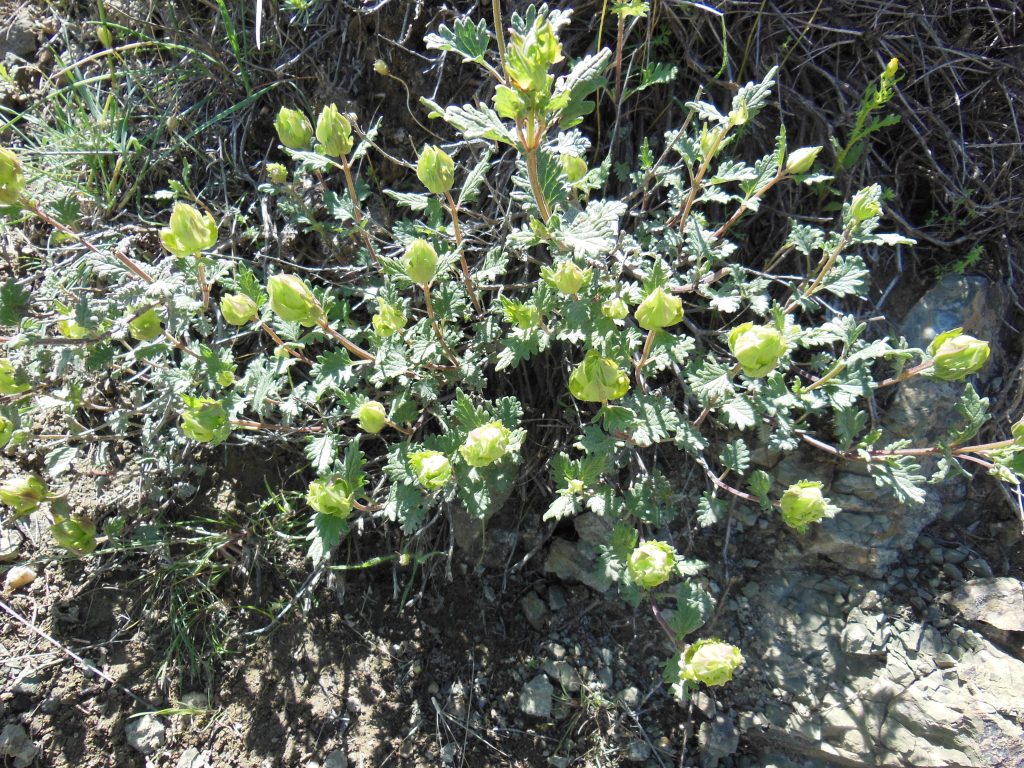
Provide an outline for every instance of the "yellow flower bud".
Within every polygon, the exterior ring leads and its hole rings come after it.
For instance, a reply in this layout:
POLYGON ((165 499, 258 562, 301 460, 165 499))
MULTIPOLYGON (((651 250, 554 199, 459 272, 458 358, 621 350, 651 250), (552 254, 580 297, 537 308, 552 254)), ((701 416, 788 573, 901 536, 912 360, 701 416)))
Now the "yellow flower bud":
POLYGON ((806 147, 797 149, 791 152, 786 159, 785 172, 791 175, 797 175, 807 173, 811 168, 818 155, 822 151, 822 146, 815 146, 813 147, 806 147))
POLYGON ((945 381, 959 381, 982 368, 988 359, 990 352, 988 343, 963 333, 962 328, 957 328, 936 337, 926 350, 933 359, 932 375, 936 378, 945 381))
POLYGON ((375 71, 378 75, 385 76, 390 74, 390 69, 388 65, 381 59, 376 59, 373 66, 375 71))
POLYGON ((316 129, 316 136, 319 142, 318 151, 329 156, 338 157, 346 156, 352 149, 353 144, 351 124, 347 118, 341 114, 334 103, 323 108, 319 116, 316 129))
POLYGON ((97 38, 100 43, 105 49, 109 49, 113 47, 113 35, 110 29, 107 26, 103 25, 97 28, 96 32, 97 38))
POLYGON ((222 370, 217 373, 215 378, 218 384, 222 387, 231 387, 235 382, 235 376, 233 371, 229 370, 222 370))
POLYGON ((431 244, 425 240, 419 238, 412 241, 405 252, 402 262, 405 271, 410 280, 419 285, 429 285, 434 278, 438 261, 436 252, 431 244))
POLYGON ((273 184, 283 184, 287 182, 288 178, 288 171, 286 167, 280 163, 267 163, 265 167, 267 177, 273 184))
POLYGON ((208 397, 194 398, 185 398, 186 406, 181 413, 181 429, 186 436, 197 442, 216 445, 224 441, 230 435, 231 429, 229 415, 221 402, 208 397))
POLYGON ((420 155, 417 164, 416 172, 419 180, 433 194, 443 195, 451 191, 454 184, 454 160, 438 146, 426 145, 420 155))
POLYGON ((11 150, 4 148, 0 148, 0 205, 9 206, 17 205, 21 199, 24 191, 24 178, 21 163, 17 155, 11 150))
POLYGON ((1024 417, 1023 417, 1011 426, 1011 431, 1012 437, 1018 445, 1024 446, 1024 417))
POLYGON ((452 475, 452 469, 449 461, 443 454, 437 451, 427 450, 410 454, 409 461, 411 467, 416 476, 418 482, 427 490, 435 490, 446 484, 452 475))
POLYGON ((10 478, 0 485, 0 502, 6 505, 12 509, 17 518, 35 511, 41 503, 48 499, 48 489, 42 480, 33 474, 23 476, 10 478))
POLYGON ((84 556, 94 552, 97 546, 96 527, 92 521, 77 517, 58 519, 49 529, 57 545, 78 556, 84 556))
POLYGON ((674 571, 677 560, 676 552, 669 544, 659 541, 646 541, 637 546, 630 555, 627 562, 627 570, 634 583, 645 589, 652 589, 662 584, 668 580, 674 571))
POLYGON ((472 467, 483 467, 491 464, 500 459, 508 453, 509 447, 510 430, 499 421, 493 421, 469 432, 464 443, 459 449, 460 453, 465 461, 472 467))
POLYGON ((565 295, 575 295, 590 282, 592 273, 590 269, 583 269, 570 260, 560 262, 554 270, 547 267, 542 268, 541 273, 542 277, 559 292, 565 295))
POLYGON ((572 155, 564 154, 559 157, 561 166, 567 177, 570 184, 573 184, 581 180, 588 173, 588 167, 586 161, 582 158, 572 155))
POLYGON ((828 503, 822 492, 823 483, 814 481, 801 481, 790 486, 783 495, 781 501, 781 512, 783 520, 787 526, 793 528, 799 533, 804 533, 810 524, 819 522, 828 515, 828 503))
POLYGON ((170 219, 169 227, 162 229, 160 233, 161 241, 166 249, 177 256, 184 257, 198 254, 202 251, 213 246, 216 242, 218 231, 215 221, 209 213, 202 214, 193 206, 179 202, 174 205, 170 219))
POLYGON ((361 429, 370 434, 379 434, 387 424, 387 414, 385 406, 381 403, 377 401, 371 400, 362 404, 356 409, 355 414, 361 429))
POLYGON ((0 358, 0 395, 12 395, 21 393, 30 389, 30 385, 20 381, 13 363, 8 358, 0 358))
POLYGON ((862 189, 856 193, 850 204, 850 215, 856 221, 861 222, 880 215, 881 211, 881 187, 877 184, 862 189))
POLYGON ((737 647, 715 639, 703 639, 689 646, 680 659, 680 679, 687 682, 702 683, 708 686, 722 685, 732 680, 734 673, 744 662, 742 654, 737 647))
POLYGON ((267 285, 271 308, 284 322, 297 322, 304 327, 314 327, 323 318, 323 311, 309 287, 299 278, 293 275, 279 274, 270 278, 267 285))
POLYGON ((345 519, 350 516, 353 504, 353 498, 348 483, 339 477, 325 480, 318 480, 311 482, 308 488, 306 499, 310 507, 320 514, 345 519))
POLYGON ((281 143, 288 148, 295 150, 304 150, 308 149, 313 133, 312 127, 306 115, 302 111, 282 107, 276 117, 274 125, 281 143))
POLYGON ((731 331, 728 338, 729 348, 740 364, 748 377, 757 378, 765 376, 775 368, 779 360, 786 353, 786 345, 783 335, 775 327, 754 325, 751 321, 738 326, 731 331))
POLYGON ((570 376, 569 383, 570 393, 577 399, 587 402, 604 402, 620 398, 628 392, 630 385, 629 378, 613 359, 601 357, 595 350, 589 350, 583 362, 579 364, 570 376))
POLYGON ((683 311, 681 299, 667 292, 663 287, 659 286, 644 299, 637 308, 634 314, 639 326, 648 331, 666 328, 681 322, 683 318, 683 311))
POLYGON ((227 323, 233 326, 243 326, 256 319, 259 311, 255 301, 247 295, 242 293, 237 293, 224 296, 221 300, 220 305, 221 313, 227 323))
POLYGON ((57 322, 57 329, 60 334, 66 338, 73 339, 80 339, 87 338, 90 334, 89 329, 77 323, 74 317, 65 317, 57 322))
POLYGON ((160 317, 154 309, 149 309, 133 319, 128 324, 128 329, 130 337, 136 341, 147 342, 152 341, 163 334, 163 327, 160 317))
POLYGON ((603 302, 601 309, 602 315, 607 318, 614 320, 622 320, 629 315, 629 309, 627 303, 620 297, 614 297, 603 302))
POLYGON ((405 314, 401 307, 393 304, 382 298, 378 298, 378 312, 371 317, 371 322, 376 333, 383 338, 388 338, 402 331, 406 325, 407 319, 405 314))
POLYGON ((0 414, 0 449, 4 448, 9 443, 13 436, 15 429, 15 425, 12 420, 0 414))

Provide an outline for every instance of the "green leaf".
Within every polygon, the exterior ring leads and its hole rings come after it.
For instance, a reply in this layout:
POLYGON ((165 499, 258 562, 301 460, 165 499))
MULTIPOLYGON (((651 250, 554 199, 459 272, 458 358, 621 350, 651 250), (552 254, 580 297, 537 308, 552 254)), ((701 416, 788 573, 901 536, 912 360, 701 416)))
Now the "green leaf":
POLYGON ((678 584, 673 595, 676 605, 675 610, 664 611, 666 621, 675 634, 677 640, 681 640, 704 625, 710 615, 713 604, 710 596, 700 584, 687 580, 678 584))
POLYGON ((443 24, 439 27, 437 32, 427 34, 424 41, 428 49, 446 51, 458 53, 464 60, 478 63, 483 61, 490 43, 491 35, 485 22, 481 20, 476 24, 467 16, 462 16, 455 20, 453 29, 443 24))
POLYGON ((349 528, 348 520, 336 516, 316 513, 312 520, 310 526, 312 530, 309 536, 311 542, 307 555, 312 560, 314 565, 318 564, 329 556, 330 551, 339 543, 349 528))
POLYGON ((857 437, 861 433, 868 423, 867 413, 855 407, 836 408, 834 419, 835 433, 843 450, 850 449, 857 437))
POLYGON ((307 443, 305 449, 305 455, 318 475, 323 475, 329 472, 337 457, 339 448, 339 438, 331 432, 311 438, 307 443))
POLYGON ((708 492, 705 491, 698 503, 696 511, 697 522, 700 527, 708 527, 717 523, 724 517, 727 508, 724 501, 715 497, 708 492))
POLYGON ((627 211, 624 202, 613 200, 599 200, 590 202, 584 211, 573 211, 566 215, 566 219, 557 233, 559 238, 567 247, 571 248, 577 257, 595 257, 604 255, 614 249, 618 239, 620 217, 627 211))
POLYGON ((594 103, 587 98, 605 83, 604 72, 613 54, 608 48, 603 48, 596 54, 586 56, 577 63, 568 74, 557 79, 552 100, 562 98, 567 102, 561 109, 559 117, 559 127, 564 130, 580 123, 582 118, 593 111, 594 103))
POLYGON ((968 383, 956 407, 957 412, 964 418, 966 424, 950 434, 948 442, 952 445, 961 444, 977 435, 980 430, 988 420, 989 399, 980 397, 972 384, 968 383))
POLYGON ((559 494, 549 506, 542 518, 544 522, 553 521, 558 521, 570 517, 575 516, 579 510, 579 502, 572 494, 559 494))
POLYGON ((78 448, 73 446, 61 446, 50 451, 45 455, 44 463, 48 474, 52 477, 56 478, 70 470, 78 457, 78 448))
POLYGON ((772 477, 763 470, 755 470, 750 476, 748 483, 748 488, 751 494, 757 497, 763 510, 767 510, 771 508, 771 504, 769 496, 773 485, 772 477))
POLYGON ((485 106, 478 108, 470 105, 442 107, 422 96, 420 101, 429 108, 431 117, 441 117, 448 123, 461 132, 468 139, 483 138, 513 145, 518 141, 505 125, 498 114, 492 108, 485 106))
POLYGON ((489 147, 484 153, 480 160, 476 163, 467 176, 464 182, 457 201, 459 206, 471 202, 475 202, 479 197, 479 193, 488 172, 492 166, 491 159, 494 151, 489 147))
POLYGON ((664 62, 650 62, 645 68, 641 75, 641 82, 631 93, 637 93, 657 85, 672 83, 677 77, 679 69, 677 65, 664 62))
POLYGON ((28 311, 30 296, 21 286, 12 279, 7 279, 0 288, 0 325, 15 326, 28 311))
POLYGON ((862 293, 868 273, 865 263, 859 256, 854 255, 846 257, 840 257, 833 268, 826 276, 822 282, 824 289, 837 296, 858 295, 862 293))
POLYGON ((745 474, 750 462, 750 453, 748 448, 744 441, 739 438, 723 446, 721 450, 720 458, 724 466, 733 472, 740 475, 745 474))

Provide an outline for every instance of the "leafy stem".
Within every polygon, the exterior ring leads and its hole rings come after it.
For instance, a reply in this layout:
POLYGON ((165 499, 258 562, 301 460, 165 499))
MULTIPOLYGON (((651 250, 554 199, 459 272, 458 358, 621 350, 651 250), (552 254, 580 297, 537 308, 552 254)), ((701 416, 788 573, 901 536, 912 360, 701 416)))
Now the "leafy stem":
POLYGON ((433 329, 436 338, 446 356, 457 369, 458 365, 457 359, 445 339, 436 318, 432 302, 431 293, 429 284, 423 284, 422 286, 424 293, 425 305, 429 320, 433 329))
POLYGON ((326 319, 321 318, 318 322, 319 327, 326 333, 340 343, 344 348, 357 357, 368 362, 374 362, 375 358, 373 355, 352 342, 342 334, 331 327, 326 319))
POLYGON ((362 227, 363 216, 359 206, 353 177, 351 172, 351 168, 346 156, 343 153, 340 157, 341 165, 352 205, 353 217, 357 226, 360 230, 365 244, 374 262, 379 266, 380 262, 370 236, 366 229, 362 227))

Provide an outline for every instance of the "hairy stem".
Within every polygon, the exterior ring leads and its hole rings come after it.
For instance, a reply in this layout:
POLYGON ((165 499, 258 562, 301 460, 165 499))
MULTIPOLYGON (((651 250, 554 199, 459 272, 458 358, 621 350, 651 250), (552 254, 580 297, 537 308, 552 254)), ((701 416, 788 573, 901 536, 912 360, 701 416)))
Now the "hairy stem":
POLYGON ((337 341, 347 350, 356 357, 369 362, 374 362, 375 358, 373 355, 352 342, 346 337, 331 327, 325 319, 321 319, 318 324, 322 330, 337 341))
POLYGON ((458 363, 457 359, 444 338, 436 318, 432 302, 431 293, 429 283, 422 286, 424 294, 426 310, 435 335, 443 351, 453 365, 458 367, 458 363))
POLYGON ((363 216, 359 206, 353 177, 351 172, 351 168, 346 157, 341 155, 340 160, 352 205, 354 219, 356 224, 360 231, 365 244, 374 262, 379 266, 380 262, 369 234, 362 226, 363 216))
POLYGON ((463 248, 463 240, 458 213, 458 207, 450 191, 445 193, 452 218, 455 235, 456 247, 459 253, 460 261, 465 287, 474 307, 478 313, 482 313, 482 307, 475 290, 463 248))

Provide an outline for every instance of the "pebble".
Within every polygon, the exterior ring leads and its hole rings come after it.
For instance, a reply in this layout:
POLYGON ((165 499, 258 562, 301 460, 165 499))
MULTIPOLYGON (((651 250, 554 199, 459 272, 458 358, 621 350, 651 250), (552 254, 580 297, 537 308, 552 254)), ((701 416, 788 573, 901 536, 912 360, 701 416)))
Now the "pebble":
POLYGON ((984 560, 975 558, 966 561, 964 565, 973 572, 976 576, 984 578, 989 578, 993 576, 993 571, 990 565, 984 560))
POLYGON ((553 612, 561 611, 566 608, 568 603, 564 590, 560 587, 556 585, 549 588, 547 597, 549 609, 553 612))
POLYGON ((635 709, 640 703, 640 690, 634 686, 629 686, 620 693, 620 699, 625 706, 631 709, 635 709))
POLYGON ((958 564, 963 562, 968 558, 969 554, 966 550, 961 549, 957 549, 947 550, 945 554, 945 558, 947 562, 958 564))
POLYGON ((651 747, 644 741, 638 739, 633 741, 627 746, 626 760, 630 762, 645 762, 651 755, 651 747))
POLYGON ((147 714, 129 720, 126 726, 126 738, 130 747, 143 754, 152 754, 163 745, 166 739, 166 728, 156 715, 147 714))
POLYGON ((16 560, 19 554, 21 542, 21 538, 15 530, 5 529, 0 532, 0 562, 10 562, 16 560))
POLYGON ((545 626, 545 621, 547 609, 543 601, 536 593, 531 591, 520 601, 521 608, 528 622, 535 630, 542 631, 545 626))
POLYGON ((951 562, 946 562, 942 568, 943 572, 947 577, 956 582, 960 582, 964 581, 964 577, 962 571, 955 565, 951 562))
POLYGON ((326 756, 323 764, 323 768, 348 768, 348 759, 345 753, 341 750, 334 750, 326 756))
POLYGON ((27 733, 21 725, 9 724, 0 733, 0 756, 11 759, 14 768, 25 768, 33 763, 39 751, 29 738, 27 733))
POLYGON ((33 569, 23 566, 14 566, 8 570, 5 580, 4 588, 6 592, 13 592, 32 583, 37 578, 37 574, 33 569))
POLYGON ((551 712, 553 693, 553 686, 544 673, 540 673, 524 686, 519 699, 520 710, 525 714, 536 717, 545 718, 549 717, 551 712))

